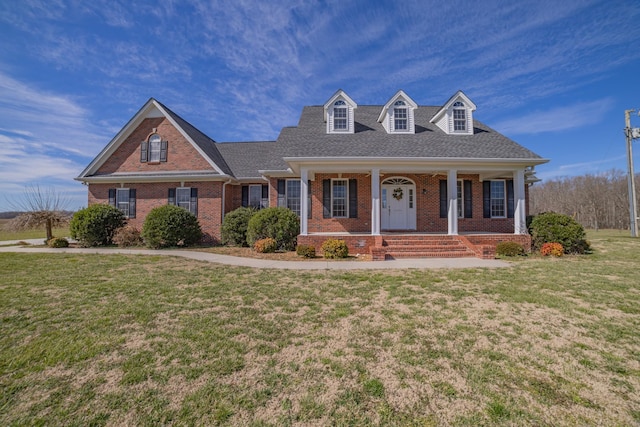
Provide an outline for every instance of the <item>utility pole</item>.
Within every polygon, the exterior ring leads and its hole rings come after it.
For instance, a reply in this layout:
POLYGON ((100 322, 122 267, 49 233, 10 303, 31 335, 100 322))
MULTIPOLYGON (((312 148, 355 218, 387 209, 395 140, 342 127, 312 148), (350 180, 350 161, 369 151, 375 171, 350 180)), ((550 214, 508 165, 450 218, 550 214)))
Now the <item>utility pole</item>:
POLYGON ((638 237, 638 228, 637 205, 635 186, 635 178, 633 164, 632 142, 635 136, 639 134, 638 129, 632 129, 630 122, 630 114, 636 111, 634 110, 625 110, 625 132, 627 148, 628 164, 628 182, 629 204, 630 221, 631 237, 638 237))

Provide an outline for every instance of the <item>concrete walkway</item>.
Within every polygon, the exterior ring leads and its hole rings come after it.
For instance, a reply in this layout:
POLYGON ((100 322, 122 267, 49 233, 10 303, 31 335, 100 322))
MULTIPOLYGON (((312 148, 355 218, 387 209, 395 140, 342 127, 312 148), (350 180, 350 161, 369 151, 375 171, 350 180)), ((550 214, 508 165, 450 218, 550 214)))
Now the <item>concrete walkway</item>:
MULTIPOLYGON (((19 241, 0 241, 0 252, 36 253, 106 254, 148 255, 174 256, 220 264, 267 269, 316 270, 332 270, 403 269, 434 269, 443 268, 447 269, 462 268, 494 268, 509 267, 510 263, 500 260, 485 260, 477 258, 441 258, 403 259, 383 261, 343 261, 327 260, 305 261, 282 261, 248 258, 188 250, 158 250, 107 248, 55 248, 20 246, 8 246, 16 245, 19 241)), ((33 239, 20 241, 35 245, 43 245, 43 239, 33 239)))

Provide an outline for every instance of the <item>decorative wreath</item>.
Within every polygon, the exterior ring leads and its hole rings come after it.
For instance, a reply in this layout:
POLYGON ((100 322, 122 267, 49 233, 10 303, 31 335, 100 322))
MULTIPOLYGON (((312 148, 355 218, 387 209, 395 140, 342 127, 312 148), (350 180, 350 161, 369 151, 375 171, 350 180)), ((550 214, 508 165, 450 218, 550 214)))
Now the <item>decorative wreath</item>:
POLYGON ((403 189, 400 187, 399 187, 395 189, 394 188, 392 196, 397 200, 400 201, 403 197, 403 189))

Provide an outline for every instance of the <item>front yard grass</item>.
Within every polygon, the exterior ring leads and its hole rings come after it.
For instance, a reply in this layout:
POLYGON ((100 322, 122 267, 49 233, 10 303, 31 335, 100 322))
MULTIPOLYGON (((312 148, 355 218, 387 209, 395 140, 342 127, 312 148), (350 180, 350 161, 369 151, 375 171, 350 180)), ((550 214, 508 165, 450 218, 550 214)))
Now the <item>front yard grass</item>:
POLYGON ((222 425, 247 426, 326 425, 470 426, 487 425, 576 426, 623 426, 640 424, 640 286, 637 269, 640 258, 640 241, 614 232, 589 233, 593 255, 559 258, 530 257, 514 262, 513 268, 495 269, 322 272, 261 270, 224 266, 161 256, 47 254, 0 254, 0 425, 222 425))

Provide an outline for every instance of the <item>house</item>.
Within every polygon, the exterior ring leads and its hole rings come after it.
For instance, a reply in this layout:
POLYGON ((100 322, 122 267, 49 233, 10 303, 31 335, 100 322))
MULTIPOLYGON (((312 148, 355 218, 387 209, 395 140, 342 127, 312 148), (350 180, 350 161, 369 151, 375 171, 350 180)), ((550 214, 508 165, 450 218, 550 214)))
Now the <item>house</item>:
POLYGON ((225 214, 241 206, 287 206, 301 217, 298 244, 311 244, 319 248, 324 240, 337 236, 347 242, 351 253, 371 253, 375 259, 406 256, 469 256, 492 257, 498 241, 516 241, 530 248, 526 225, 528 186, 535 182, 534 167, 548 161, 473 118, 477 106, 460 90, 441 106, 420 106, 400 89, 383 105, 359 105, 341 89, 323 105, 304 107, 297 126, 283 128, 276 141, 237 143, 217 143, 157 100, 151 98, 117 134, 76 179, 88 185, 88 204, 108 203, 122 209, 131 225, 141 228, 145 216, 153 207, 174 203, 197 215, 207 242, 216 243, 220 238, 220 227, 225 214))

